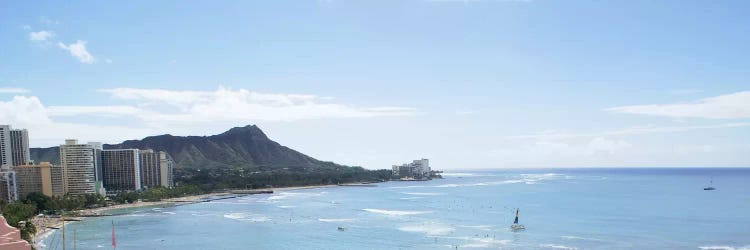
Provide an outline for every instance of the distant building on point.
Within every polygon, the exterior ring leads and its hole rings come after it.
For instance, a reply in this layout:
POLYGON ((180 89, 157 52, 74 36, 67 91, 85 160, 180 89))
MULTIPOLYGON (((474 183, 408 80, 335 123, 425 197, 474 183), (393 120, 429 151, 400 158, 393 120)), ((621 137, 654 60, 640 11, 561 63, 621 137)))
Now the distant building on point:
POLYGON ((392 165, 392 175, 396 178, 407 180, 427 180, 436 177, 430 167, 428 159, 418 159, 420 160, 415 160, 411 163, 407 163, 400 165, 392 165))

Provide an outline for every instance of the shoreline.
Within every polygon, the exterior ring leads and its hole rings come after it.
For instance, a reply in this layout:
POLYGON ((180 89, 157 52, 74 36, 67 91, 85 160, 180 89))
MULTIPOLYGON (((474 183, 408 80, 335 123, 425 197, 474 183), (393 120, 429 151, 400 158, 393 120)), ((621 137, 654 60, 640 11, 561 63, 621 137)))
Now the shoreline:
MULTIPOLYGON (((105 213, 109 211, 122 209, 137 208, 153 206, 171 207, 181 205, 188 205, 203 202, 208 198, 214 196, 232 195, 232 192, 213 192, 205 194, 171 198, 153 202, 139 201, 133 203, 121 204, 105 207, 77 210, 78 216, 72 216, 65 220, 67 224, 73 222, 85 220, 88 217, 111 216, 117 216, 105 213)), ((60 217, 55 218, 44 215, 35 217, 31 219, 32 223, 36 226, 37 232, 33 238, 31 244, 37 249, 44 249, 43 241, 63 225, 60 217)), ((273 191, 273 193, 294 190, 338 187, 338 184, 328 184, 323 185, 297 186, 261 189, 257 189, 258 191, 267 190, 273 191)), ((251 195, 253 194, 236 194, 239 196, 251 195)))

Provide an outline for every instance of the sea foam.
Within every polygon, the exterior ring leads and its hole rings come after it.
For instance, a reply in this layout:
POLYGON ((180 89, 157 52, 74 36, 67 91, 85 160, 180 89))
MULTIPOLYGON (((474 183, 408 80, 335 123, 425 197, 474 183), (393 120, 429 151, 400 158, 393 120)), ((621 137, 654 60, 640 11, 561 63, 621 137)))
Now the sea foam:
POLYGON ((352 222, 356 220, 357 219, 349 218, 345 218, 333 219, 329 219, 319 218, 318 221, 325 222, 352 222))
POLYGON ((434 211, 413 211, 393 210, 387 210, 379 209, 366 208, 362 210, 369 212, 393 216, 416 215, 421 214, 431 213, 434 211))
POLYGON ((579 248, 569 246, 554 244, 542 244, 539 246, 543 248, 556 249, 573 250, 575 250, 579 248))
POLYGON ((399 230, 407 232, 423 233, 429 236, 440 235, 445 235, 450 233, 454 231, 454 228, 444 224, 438 223, 422 223, 424 224, 419 224, 403 226, 398 228, 399 230))

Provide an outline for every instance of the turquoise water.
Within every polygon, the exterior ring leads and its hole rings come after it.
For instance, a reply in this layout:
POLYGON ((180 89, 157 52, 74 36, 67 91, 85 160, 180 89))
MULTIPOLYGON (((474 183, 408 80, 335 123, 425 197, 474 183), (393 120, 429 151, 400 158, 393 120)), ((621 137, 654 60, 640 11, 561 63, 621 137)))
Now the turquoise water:
MULTIPOLYGON (((257 195, 175 207, 142 209, 128 215, 94 218, 68 225, 65 230, 76 230, 78 249, 110 248, 111 222, 115 223, 118 249, 456 249, 662 249, 750 249, 750 169, 556 169, 552 170, 514 170, 471 172, 447 174, 445 179, 422 182, 384 182, 375 187, 339 187, 296 190, 267 195, 257 195), (520 221, 527 229, 521 232, 510 232, 509 227, 513 219, 514 208, 520 208, 520 221), (703 191, 711 178, 717 191, 703 191)), ((60 237, 55 233, 44 241, 50 250, 59 245, 60 237)))

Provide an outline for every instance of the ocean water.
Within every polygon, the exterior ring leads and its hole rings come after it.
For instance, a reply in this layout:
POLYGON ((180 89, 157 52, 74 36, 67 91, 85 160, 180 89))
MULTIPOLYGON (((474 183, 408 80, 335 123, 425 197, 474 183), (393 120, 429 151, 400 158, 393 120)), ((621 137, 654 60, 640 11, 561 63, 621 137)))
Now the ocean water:
MULTIPOLYGON (((750 169, 553 169, 549 170, 513 170, 447 173, 444 179, 421 182, 383 182, 374 187, 338 187, 295 190, 172 207, 138 209, 124 215, 94 218, 69 224, 66 228, 67 247, 72 247, 72 231, 76 232, 77 249, 110 248, 111 224, 115 224, 118 249, 689 249, 750 249, 750 169), (508 229, 513 220, 515 208, 520 208, 520 222, 526 226, 526 231, 513 232, 508 229), (712 178, 716 191, 703 191, 712 178)), ((47 249, 60 249, 60 234, 56 232, 44 240, 47 249)))

